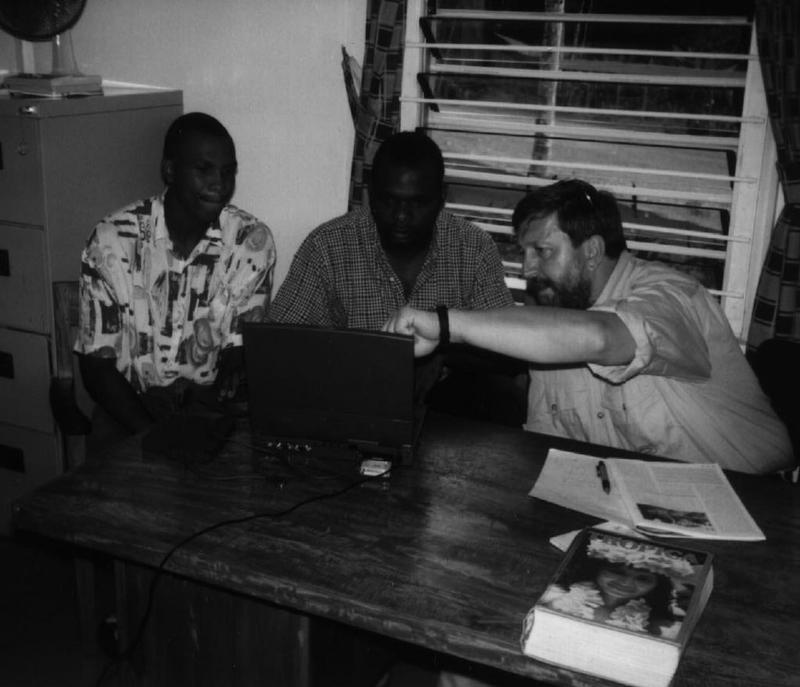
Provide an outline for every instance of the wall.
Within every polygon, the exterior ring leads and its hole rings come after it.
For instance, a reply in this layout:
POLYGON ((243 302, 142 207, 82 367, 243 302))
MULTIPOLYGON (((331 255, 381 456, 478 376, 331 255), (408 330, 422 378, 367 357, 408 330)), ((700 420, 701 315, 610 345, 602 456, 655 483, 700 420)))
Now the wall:
MULTIPOLYGON (((76 58, 83 73, 99 73, 106 79, 182 89, 185 111, 203 110, 225 122, 236 141, 240 172, 234 202, 263 219, 274 230, 278 251, 276 286, 283 278, 299 242, 315 225, 346 210, 353 130, 340 67, 342 45, 360 60, 362 56, 366 0, 104 0, 90 0, 72 35, 76 58)), ((16 72, 14 39, 0 30, 0 69, 16 72)), ((36 68, 45 72, 50 68, 48 44, 35 46, 36 68)))

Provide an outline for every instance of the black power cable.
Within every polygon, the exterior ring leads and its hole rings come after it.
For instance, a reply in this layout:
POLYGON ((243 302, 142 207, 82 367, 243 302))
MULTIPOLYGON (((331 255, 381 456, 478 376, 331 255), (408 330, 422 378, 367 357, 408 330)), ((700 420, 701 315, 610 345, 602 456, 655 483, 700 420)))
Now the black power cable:
POLYGON ((165 555, 157 567, 149 588, 147 602, 144 613, 134 636, 128 647, 124 650, 106 666, 96 682, 96 686, 100 687, 105 680, 111 675, 111 670, 116 666, 129 661, 144 635, 144 631, 151 613, 156 589, 167 563, 178 550, 194 540, 208 533, 223 527, 241 524, 261 518, 279 518, 287 515, 302 507, 315 502, 338 497, 363 484, 384 478, 394 469, 390 466, 385 471, 375 475, 366 476, 352 482, 344 487, 337 490, 316 495, 296 503, 289 507, 279 511, 264 511, 218 522, 192 533, 173 546, 165 555))

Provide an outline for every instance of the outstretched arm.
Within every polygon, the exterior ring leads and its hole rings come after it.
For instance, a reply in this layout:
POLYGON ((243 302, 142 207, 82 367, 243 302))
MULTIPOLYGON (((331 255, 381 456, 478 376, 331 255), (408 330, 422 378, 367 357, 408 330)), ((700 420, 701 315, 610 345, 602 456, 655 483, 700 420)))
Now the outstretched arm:
MULTIPOLYGON (((480 311, 449 310, 450 336, 452 342, 468 344, 513 357, 544 364, 595 363, 606 365, 623 365, 631 361, 635 351, 635 343, 628 329, 615 313, 548 307, 513 306, 480 311)), ((427 355, 437 346, 440 332, 437 314, 403 307, 384 326, 385 331, 413 335, 415 339, 415 356, 427 355)))
POLYGON ((406 306, 396 312, 383 326, 383 331, 414 336, 414 353, 416 357, 423 357, 433 352, 439 344, 440 331, 437 313, 419 310, 406 306))

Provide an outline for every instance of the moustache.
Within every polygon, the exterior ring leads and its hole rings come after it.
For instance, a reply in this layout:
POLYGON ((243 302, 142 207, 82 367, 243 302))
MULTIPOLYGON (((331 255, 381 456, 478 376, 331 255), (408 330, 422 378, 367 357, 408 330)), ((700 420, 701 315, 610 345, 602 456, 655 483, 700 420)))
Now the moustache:
POLYGON ((526 291, 528 294, 535 295, 544 290, 555 290, 555 284, 549 279, 545 277, 534 277, 526 279, 526 291))

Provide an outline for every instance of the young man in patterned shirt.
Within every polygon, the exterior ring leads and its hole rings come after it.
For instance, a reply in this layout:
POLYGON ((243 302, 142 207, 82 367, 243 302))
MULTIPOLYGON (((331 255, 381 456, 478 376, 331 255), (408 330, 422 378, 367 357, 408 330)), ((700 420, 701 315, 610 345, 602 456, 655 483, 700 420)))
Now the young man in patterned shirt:
MULTIPOLYGON (((274 321, 332 327, 379 330, 388 317, 403 304, 429 310, 441 306, 478 310, 511 305, 514 301, 506 286, 499 252, 488 234, 472 224, 444 210, 444 161, 436 142, 420 132, 401 132, 387 139, 378 150, 373 161, 369 192, 370 207, 358 209, 321 225, 310 233, 298 249, 289 271, 271 307, 269 318, 274 321)), ((463 397, 471 394, 473 404, 492 405, 499 418, 520 425, 524 414, 524 376, 515 386, 514 379, 524 368, 503 361, 498 372, 498 357, 490 363, 496 367, 480 378, 490 384, 509 385, 510 394, 499 394, 510 401, 510 410, 476 392, 474 386, 463 397)), ((418 368, 417 397, 422 397, 439 376, 442 359, 437 353, 418 368)), ((481 366, 491 365, 484 357, 481 366)), ((476 359, 465 364, 475 366, 476 359)))
POLYGON ((104 218, 94 229, 83 252, 80 282, 80 331, 75 347, 86 389, 106 415, 92 433, 139 433, 154 423, 167 398, 168 407, 178 405, 189 389, 214 390, 220 399, 234 396, 242 367, 240 322, 263 319, 269 301, 276 248, 269 228, 253 216, 228 203, 234 194, 237 165, 234 142, 225 127, 211 116, 199 112, 182 115, 171 124, 165 138, 161 172, 167 188, 162 194, 136 202, 104 218))

